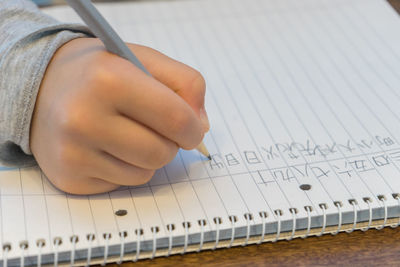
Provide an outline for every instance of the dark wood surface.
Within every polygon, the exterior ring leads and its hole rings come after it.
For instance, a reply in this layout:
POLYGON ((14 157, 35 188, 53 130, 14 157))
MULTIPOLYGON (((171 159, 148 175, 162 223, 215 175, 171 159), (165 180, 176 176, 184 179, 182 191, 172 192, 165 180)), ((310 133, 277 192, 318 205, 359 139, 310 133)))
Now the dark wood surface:
MULTIPOLYGON (((345 233, 341 233, 335 236, 327 235, 319 237, 310 237, 306 239, 295 239, 291 241, 280 241, 276 243, 267 243, 260 245, 256 245, 211 251, 205 251, 198 253, 192 253, 184 255, 171 256, 167 258, 157 258, 153 260, 145 260, 134 263, 124 263, 121 267, 181 266, 200 266, 204 267, 219 266, 351 266, 400 266, 400 227, 395 229, 387 228, 380 230, 370 230, 366 232, 356 231, 350 234, 345 233)), ((119 266, 111 264, 108 266, 119 266)))
MULTIPOLYGON (((222 249, 214 251, 204 251, 200 253, 192 253, 184 255, 173 256, 166 258, 157 258, 153 260, 146 260, 135 263, 126 263, 122 264, 123 267, 158 266, 197 266, 207 267, 216 266, 400 266, 400 227, 395 229, 387 228, 380 230, 370 230, 366 232, 357 231, 350 234, 342 233, 335 236, 327 235, 319 237, 312 237, 305 239, 297 239, 290 241, 282 241, 275 243, 267 243, 260 245, 252 245, 245 247, 222 249)), ((399 13, 400 11, 400 0, 388 0, 399 13)), ((114 263, 107 266, 117 266, 114 263)))
POLYGON ((400 12, 400 0, 388 0, 389 3, 396 9, 399 14, 400 12))

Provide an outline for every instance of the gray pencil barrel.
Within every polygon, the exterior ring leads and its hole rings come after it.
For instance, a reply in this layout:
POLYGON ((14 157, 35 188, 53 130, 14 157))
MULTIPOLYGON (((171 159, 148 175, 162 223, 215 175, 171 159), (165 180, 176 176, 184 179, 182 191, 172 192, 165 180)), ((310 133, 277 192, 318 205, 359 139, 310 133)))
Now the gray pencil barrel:
POLYGON ((87 25, 94 34, 97 37, 102 40, 105 46, 108 51, 128 60, 144 72, 150 76, 151 75, 146 69, 143 65, 128 47, 100 13, 98 11, 95 7, 90 0, 65 0, 79 15, 82 19, 87 25))

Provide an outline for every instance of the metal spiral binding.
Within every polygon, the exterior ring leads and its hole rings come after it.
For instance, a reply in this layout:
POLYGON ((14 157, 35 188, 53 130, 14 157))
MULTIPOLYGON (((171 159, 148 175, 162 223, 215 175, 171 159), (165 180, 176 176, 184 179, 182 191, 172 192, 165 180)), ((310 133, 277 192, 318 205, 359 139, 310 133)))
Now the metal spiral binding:
POLYGON ((167 227, 168 233, 169 231, 169 236, 168 251, 166 257, 167 255, 167 257, 171 255, 173 242, 173 237, 172 233, 175 229, 175 225, 173 224, 168 224, 167 227))
POLYGON ((306 234, 301 238, 307 238, 310 232, 311 228, 311 217, 312 207, 310 206, 306 206, 304 207, 307 213, 307 229, 306 234))
POLYGON ((216 225, 216 238, 214 246, 212 249, 213 250, 215 250, 217 247, 219 243, 220 234, 220 230, 219 228, 221 223, 222 225, 222 218, 218 217, 215 217, 214 220, 213 220, 216 225))
POLYGON ((250 221, 253 220, 253 215, 250 213, 246 213, 244 216, 246 220, 247 225, 246 228, 246 238, 243 244, 242 245, 242 246, 246 246, 248 243, 250 236, 250 221))
POLYGON ((183 226, 185 230, 184 242, 184 246, 182 251, 181 254, 185 254, 187 250, 189 237, 189 229, 191 226, 190 222, 185 222, 184 221, 183 226))
POLYGON ((362 231, 366 231, 370 229, 372 222, 372 214, 371 199, 369 198, 364 198, 364 202, 366 202, 368 206, 369 210, 369 219, 367 227, 361 228, 362 231))
POLYGON ((89 246, 88 244, 87 255, 87 259, 86 266, 90 266, 92 255, 92 243, 95 239, 95 235, 93 234, 88 234, 87 237, 88 242, 89 246))
POLYGON ((337 232, 333 232, 330 234, 334 235, 338 234, 340 232, 342 225, 342 213, 341 208, 343 205, 340 201, 336 201, 335 203, 334 201, 334 205, 337 207, 338 211, 338 227, 336 231, 337 232))
POLYGON ((104 248, 104 254, 103 263, 100 265, 104 266, 106 265, 108 257, 109 247, 109 241, 111 237, 111 233, 105 233, 104 235, 103 233, 103 238, 106 240, 104 248))
POLYGON ((202 250, 204 242, 204 227, 206 224, 206 220, 202 219, 203 220, 198 220, 198 224, 200 225, 200 230, 201 230, 200 234, 200 238, 199 249, 198 247, 197 252, 200 252, 202 250))
MULTIPOLYGON (((397 200, 398 202, 399 208, 400 206, 400 194, 396 193, 397 194, 392 194, 393 198, 397 200)), ((399 218, 397 225, 393 225, 390 227, 394 228, 398 227, 400 224, 400 215, 399 218)))
POLYGON ((293 208, 290 208, 289 210, 292 215, 292 228, 291 235, 287 238, 285 239, 289 241, 292 240, 295 234, 296 229, 297 219, 296 214, 298 213, 297 209, 293 208))
POLYGON ((20 262, 20 266, 24 266, 25 264, 25 252, 28 248, 28 242, 26 241, 22 241, 21 243, 20 241, 21 255, 20 262))
POLYGON ((74 235, 72 236, 71 236, 70 240, 72 244, 71 257, 70 255, 71 261, 70 259, 70 264, 72 267, 75 263, 75 256, 76 248, 76 244, 79 240, 79 237, 75 235, 74 235))
POLYGON ((8 263, 8 252, 12 249, 11 244, 7 243, 3 245, 3 266, 6 267, 7 267, 8 263))
POLYGON ((142 235, 144 234, 143 229, 137 229, 136 228, 135 233, 137 237, 136 242, 136 254, 134 260, 133 258, 133 262, 135 262, 139 260, 141 248, 141 244, 140 240, 142 235))
POLYGON ((125 239, 127 236, 127 232, 125 231, 121 232, 119 234, 121 240, 120 247, 120 256, 118 262, 117 260, 117 264, 121 264, 123 261, 123 260, 125 253, 125 239))
POLYGON ((152 248, 152 252, 151 259, 154 259, 156 253, 157 243, 157 234, 159 231, 159 227, 157 226, 153 226, 155 227, 151 227, 151 231, 153 234, 153 240, 152 244, 153 244, 152 248))
POLYGON ((238 217, 230 215, 232 216, 229 216, 229 220, 231 221, 231 237, 230 242, 228 246, 229 249, 232 245, 233 245, 235 236, 235 231, 236 227, 235 225, 237 221, 237 218, 238 217))
POLYGON ((274 240, 271 242, 277 242, 279 239, 281 231, 281 216, 283 215, 283 211, 281 210, 275 210, 275 215, 276 213, 278 221, 277 224, 277 231, 276 236, 274 240))
POLYGON ((54 266, 57 267, 58 265, 58 249, 59 247, 62 243, 62 239, 59 237, 55 237, 54 240, 54 266))
MULTIPOLYGON (((250 242, 251 222, 254 218, 252 213, 244 213, 244 217, 246 221, 246 234, 243 242, 235 245, 245 246, 250 242)), ((144 229, 137 229, 133 232, 136 234, 136 252, 132 261, 136 262, 140 258, 142 237, 144 233, 144 229)), ((275 210, 276 220, 276 234, 272 242, 277 242, 281 237, 283 210, 275 210)), ((343 205, 340 201, 334 201, 333 204, 337 209, 338 219, 336 231, 330 234, 335 235, 341 231, 343 222, 343 213, 342 209, 343 205)), ((374 227, 379 230, 386 226, 388 219, 388 210, 387 199, 383 194, 376 197, 380 201, 384 211, 384 216, 382 225, 374 227)), ((120 251, 118 260, 116 261, 119 265, 125 259, 125 243, 128 232, 124 231, 119 233, 120 241, 120 251)), ((214 250, 219 247, 220 239, 220 229, 222 222, 222 217, 216 217, 212 220, 215 224, 215 241, 214 246, 210 249, 214 250)), ((327 214, 328 204, 322 203, 318 205, 322 212, 322 222, 321 231, 315 235, 320 236, 325 233, 327 225, 327 214)), ((113 234, 109 233, 104 233, 103 238, 105 239, 103 260, 101 265, 104 266, 109 259, 110 240, 113 234)), ((182 223, 184 231, 184 243, 182 248, 181 255, 187 252, 189 244, 189 230, 191 227, 191 223, 187 221, 182 223)), ((231 223, 231 234, 230 241, 227 246, 230 247, 235 244, 235 240, 238 217, 233 215, 228 217, 231 223)), ((294 238, 297 228, 297 214, 298 212, 296 208, 289 208, 289 211, 292 215, 292 229, 286 240, 290 240, 294 238)), ((61 237, 55 237, 53 240, 53 253, 54 259, 53 263, 56 267, 59 262, 59 247, 62 243, 61 237)), ((347 201, 353 208, 353 215, 352 228, 345 231, 349 233, 354 231, 357 226, 357 207, 358 203, 354 198, 347 201)), ((95 234, 87 234, 88 246, 87 251, 86 266, 89 266, 92 260, 92 248, 95 238, 95 234)), ((260 216, 262 225, 260 239, 255 243, 260 244, 265 241, 267 212, 263 211, 258 214, 260 216)), ((168 247, 167 256, 172 255, 173 241, 173 233, 175 229, 175 224, 170 224, 165 227, 168 231, 168 247)), ((149 229, 153 232, 151 258, 155 257, 157 253, 157 235, 160 230, 158 226, 154 226, 149 229)), ((368 206, 368 225, 360 229, 366 231, 371 228, 373 215, 372 212, 371 198, 367 197, 362 199, 368 206)), ((206 220, 202 219, 197 221, 200 228, 200 237, 198 251, 203 249, 204 242, 205 226, 208 224, 206 220)), ((79 236, 75 235, 70 238, 72 245, 70 256, 70 265, 74 267, 75 261, 76 245, 79 240, 79 236)), ((42 249, 47 245, 45 239, 40 239, 35 242, 38 248, 37 265, 41 267, 43 253, 42 249)), ((305 235, 301 238, 305 238, 310 235, 311 227, 311 213, 314 209, 310 206, 303 207, 307 213, 307 226, 305 235)), ((22 241, 19 245, 21 250, 20 265, 24 267, 27 249, 29 245, 27 241, 22 241)), ((8 256, 11 249, 11 244, 7 243, 2 245, 3 253, 3 266, 7 267, 8 263, 8 256)), ((400 209, 400 193, 395 193, 391 195, 398 203, 400 209)), ((400 225, 400 216, 396 225, 391 225, 392 229, 400 225)))
MULTIPOLYGON (((37 263, 38 266, 41 266, 42 258, 42 249, 45 245, 45 241, 44 239, 41 239, 37 240, 36 244, 38 248, 37 263)), ((55 265, 57 264, 56 257, 55 259, 55 265)))
POLYGON ((357 207, 356 209, 357 201, 354 199, 350 199, 349 202, 353 207, 353 225, 352 229, 348 230, 345 231, 348 233, 350 233, 354 231, 356 227, 357 221, 357 207))
POLYGON ((323 212, 323 223, 321 231, 317 236, 322 236, 324 234, 326 227, 327 220, 326 219, 326 214, 327 204, 323 203, 319 205, 323 212))
POLYGON ((378 230, 381 230, 382 229, 386 226, 387 220, 387 207, 386 200, 385 196, 381 195, 379 195, 378 198, 380 202, 384 205, 384 221, 382 225, 380 226, 374 227, 378 230))
POLYGON ((260 239, 257 243, 257 244, 261 244, 264 241, 265 237, 266 220, 267 216, 268 216, 267 212, 263 211, 264 212, 260 212, 259 214, 262 219, 262 232, 260 238, 260 239))

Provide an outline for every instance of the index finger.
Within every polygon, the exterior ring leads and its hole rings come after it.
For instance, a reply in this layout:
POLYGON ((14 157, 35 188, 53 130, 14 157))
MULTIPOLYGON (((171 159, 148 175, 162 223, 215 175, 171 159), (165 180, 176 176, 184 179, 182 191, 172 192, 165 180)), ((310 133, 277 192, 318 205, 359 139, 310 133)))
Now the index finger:
POLYGON ((172 90, 160 82, 144 73, 130 62, 115 56, 114 58, 115 62, 110 62, 104 67, 106 72, 103 76, 107 76, 109 72, 118 74, 117 79, 112 79, 109 86, 105 86, 119 91, 116 93, 107 88, 103 100, 112 102, 117 112, 154 130, 160 134, 173 141, 181 147, 185 149, 192 149, 200 143, 204 135, 201 121, 189 104, 172 90))
POLYGON ((129 44, 129 47, 140 60, 153 77, 171 89, 183 98, 191 106, 196 110, 198 110, 204 106, 205 84, 204 78, 198 71, 183 63, 175 60, 158 51, 148 47, 134 44, 129 44))

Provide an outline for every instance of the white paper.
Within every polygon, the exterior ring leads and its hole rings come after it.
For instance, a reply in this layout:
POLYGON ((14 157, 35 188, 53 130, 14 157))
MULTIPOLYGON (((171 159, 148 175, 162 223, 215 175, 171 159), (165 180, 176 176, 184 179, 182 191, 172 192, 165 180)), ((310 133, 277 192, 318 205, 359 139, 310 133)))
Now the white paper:
MULTIPOLYGON (((353 211, 349 199, 356 199, 358 210, 368 210, 364 197, 370 199, 372 208, 383 207, 377 196, 386 196, 387 206, 394 206, 398 203, 391 195, 400 192, 400 94, 400 20, 384 0, 379 0, 308 0, 304 1, 286 0, 222 0, 218 1, 204 0, 101 4, 97 6, 125 41, 148 45, 201 71, 207 82, 206 107, 211 121, 211 129, 204 141, 213 156, 211 161, 205 161, 197 151, 180 151, 172 163, 158 171, 150 183, 139 187, 122 188, 108 194, 86 197, 71 196, 54 189, 38 169, 0 170, 1 200, 1 243, 12 243, 11 257, 20 257, 19 241, 27 240, 34 248, 38 233, 50 244, 53 237, 80 235, 79 249, 88 247, 86 235, 92 233, 98 235, 93 244, 104 246, 103 233, 112 232, 112 245, 120 242, 119 231, 127 231, 127 242, 136 242, 135 230, 143 228, 145 241, 154 239, 151 227, 159 227, 157 238, 169 236, 167 224, 176 224, 174 236, 184 235, 183 222, 191 222, 190 234, 200 232, 199 220, 206 220, 205 230, 216 230, 215 218, 222 218, 220 229, 231 229, 230 216, 237 216, 236 226, 246 226, 245 213, 253 214, 252 225, 261 223, 260 212, 268 212, 267 222, 276 222, 276 210, 282 211, 282 220, 292 220, 290 208, 298 210, 297 219, 307 218, 306 206, 312 207, 311 216, 322 215, 321 203, 327 205, 327 214, 337 214, 334 202, 342 202, 342 211, 353 211), (129 214, 119 217, 113 214, 120 209, 125 209, 129 214), (299 188, 302 184, 312 185, 307 192, 299 188), (36 219, 32 214, 41 214, 36 219)), ((80 21, 73 11, 63 7, 44 10, 62 21, 80 21)), ((68 251, 72 248, 69 240, 65 240, 62 250, 68 251)))

